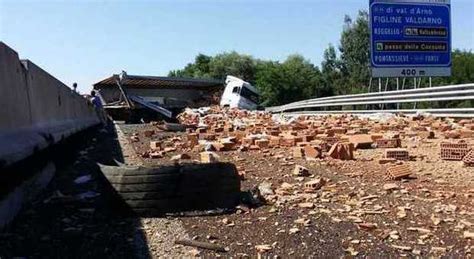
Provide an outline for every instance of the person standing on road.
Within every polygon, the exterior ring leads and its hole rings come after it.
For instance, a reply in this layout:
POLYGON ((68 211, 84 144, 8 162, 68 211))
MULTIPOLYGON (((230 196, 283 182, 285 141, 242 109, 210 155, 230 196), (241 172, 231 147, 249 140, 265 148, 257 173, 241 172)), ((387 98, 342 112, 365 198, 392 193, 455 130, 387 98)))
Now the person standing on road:
POLYGON ((93 89, 91 92, 92 99, 91 97, 91 103, 93 104, 98 117, 102 124, 105 126, 107 120, 103 109, 103 105, 101 100, 99 96, 97 96, 95 91, 93 89))

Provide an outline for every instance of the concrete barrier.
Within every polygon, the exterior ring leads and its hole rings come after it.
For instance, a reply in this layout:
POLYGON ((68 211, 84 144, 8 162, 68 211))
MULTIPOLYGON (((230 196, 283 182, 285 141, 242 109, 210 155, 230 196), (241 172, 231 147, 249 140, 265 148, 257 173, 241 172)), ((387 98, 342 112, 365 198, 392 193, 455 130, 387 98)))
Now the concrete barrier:
POLYGON ((52 179, 55 173, 56 168, 54 163, 50 162, 38 171, 30 178, 26 180, 17 186, 10 192, 6 195, 0 199, 0 231, 12 221, 20 211, 24 205, 34 200, 49 183, 52 179))
POLYGON ((99 120, 92 105, 88 101, 29 60, 20 60, 17 52, 0 41, 0 102, 1 106, 0 111, 0 169, 25 158, 73 134, 97 124, 99 120))

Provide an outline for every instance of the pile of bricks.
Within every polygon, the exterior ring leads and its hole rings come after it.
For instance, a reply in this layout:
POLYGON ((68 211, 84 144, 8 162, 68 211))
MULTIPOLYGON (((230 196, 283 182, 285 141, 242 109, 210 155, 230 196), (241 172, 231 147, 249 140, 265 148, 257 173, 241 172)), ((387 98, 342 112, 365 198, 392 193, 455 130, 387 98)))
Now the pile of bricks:
MULTIPOLYGON (((355 159, 354 154, 356 150, 366 148, 384 148, 384 157, 380 163, 391 163, 398 160, 410 160, 408 149, 402 148, 402 140, 407 138, 428 139, 438 136, 461 138, 465 136, 474 136, 474 122, 470 120, 461 120, 457 125, 439 119, 418 117, 413 119, 409 117, 393 117, 384 121, 373 120, 348 115, 326 116, 300 116, 287 120, 275 115, 259 111, 249 111, 234 109, 223 109, 216 106, 197 111, 188 109, 177 117, 180 123, 186 125, 186 135, 182 139, 166 140, 159 142, 151 141, 148 156, 160 157, 172 148, 176 150, 210 151, 214 152, 267 150, 275 148, 288 149, 288 153, 295 158, 303 158, 308 160, 330 158, 344 160, 350 160, 355 159)), ((441 159, 462 160, 470 150, 463 146, 452 146, 442 144, 441 159)), ((202 161, 215 161, 215 156, 204 153, 202 161)), ((145 136, 153 136, 156 132, 148 131, 145 136)), ((138 136, 133 136, 133 141, 138 141, 138 136)))

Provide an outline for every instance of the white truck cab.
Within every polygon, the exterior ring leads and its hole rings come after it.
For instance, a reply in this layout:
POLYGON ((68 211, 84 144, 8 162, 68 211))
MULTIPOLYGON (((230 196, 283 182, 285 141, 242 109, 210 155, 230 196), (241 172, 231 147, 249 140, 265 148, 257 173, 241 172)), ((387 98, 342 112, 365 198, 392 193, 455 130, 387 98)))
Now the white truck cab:
POLYGON ((221 100, 220 105, 224 107, 237 108, 249 110, 253 110, 257 109, 259 100, 259 96, 258 92, 254 86, 249 83, 238 78, 233 76, 227 76, 225 82, 225 88, 221 100))

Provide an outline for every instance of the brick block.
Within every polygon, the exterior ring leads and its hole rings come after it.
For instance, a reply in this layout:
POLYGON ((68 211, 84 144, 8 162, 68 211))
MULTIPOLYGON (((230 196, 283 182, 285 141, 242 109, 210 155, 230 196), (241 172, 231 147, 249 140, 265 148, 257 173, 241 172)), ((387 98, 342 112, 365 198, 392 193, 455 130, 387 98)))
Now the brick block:
POLYGON ((354 148, 358 149, 359 148, 370 148, 373 142, 371 135, 365 134, 356 134, 358 135, 353 135, 349 136, 349 142, 353 143, 354 144, 354 148))
POLYGON ((281 142, 280 142, 282 146, 292 147, 296 145, 297 141, 296 143, 296 138, 293 136, 284 136, 282 140, 281 138, 281 142))
POLYGON ((254 139, 250 137, 246 137, 242 139, 242 143, 243 145, 247 145, 249 146, 254 144, 254 139))
POLYGON ((401 140, 398 138, 393 138, 391 139, 378 139, 376 140, 376 144, 377 148, 397 148, 401 146, 401 140))
POLYGON ((297 143, 298 148, 299 147, 303 147, 306 146, 310 144, 309 142, 301 142, 297 143))
POLYGON ((314 138, 314 136, 312 135, 302 135, 301 137, 303 142, 309 142, 313 140, 314 138))
POLYGON ((277 147, 280 146, 280 140, 281 138, 277 136, 270 136, 269 142, 269 146, 273 147, 277 147))
POLYGON ((307 146, 304 147, 304 153, 306 158, 321 158, 322 154, 321 150, 318 148, 307 145, 307 146))
POLYGON ((468 144, 464 142, 456 143, 445 142, 441 142, 440 145, 441 149, 445 148, 462 149, 468 149, 468 144))
POLYGON ((353 155, 354 147, 353 143, 335 143, 328 152, 329 156, 335 159, 347 160, 351 160, 353 159, 353 155))
POLYGON ((223 151, 228 151, 234 149, 235 143, 229 140, 224 140, 226 141, 221 141, 220 144, 221 144, 225 147, 223 147, 223 151))
POLYGON ((150 158, 162 158, 164 156, 162 151, 152 151, 154 152, 150 152, 149 155, 150 158))
POLYGON ((211 141, 216 140, 216 134, 212 133, 204 133, 199 135, 200 137, 201 138, 205 140, 211 141))
POLYGON ((303 158, 304 156, 304 151, 303 147, 293 147, 292 149, 293 153, 293 157, 296 158, 303 158))
POLYGON ((199 144, 199 135, 196 133, 188 133, 187 136, 188 143, 191 148, 199 144))
POLYGON ((411 173, 411 169, 410 169, 409 165, 405 164, 401 165, 398 165, 389 167, 386 172, 387 174, 387 178, 393 180, 398 180, 400 179, 409 177, 411 173))
POLYGON ((196 133, 202 134, 207 132, 207 129, 205 128, 197 128, 196 131, 196 133))
POLYGON ((268 135, 273 136, 277 136, 281 133, 280 132, 279 130, 270 129, 272 130, 268 130, 267 133, 268 135))
POLYGON ((330 146, 332 146, 338 142, 340 141, 340 139, 336 137, 325 137, 321 139, 330 146))
POLYGON ((250 145, 249 150, 260 150, 260 147, 257 145, 250 145))
POLYGON ((397 160, 393 158, 382 158, 378 160, 379 165, 380 164, 384 164, 393 163, 397 162, 397 160))
POLYGON ((225 145, 219 142, 212 142, 211 144, 214 150, 219 151, 226 151, 226 149, 225 145))
POLYGON ((255 141, 255 144, 261 148, 259 149, 264 149, 269 147, 269 140, 265 139, 259 139, 255 141))
POLYGON ((347 129, 342 127, 333 127, 332 129, 333 133, 338 134, 345 134, 347 131, 347 129))
POLYGON ((153 130, 145 130, 144 133, 145 137, 150 137, 154 135, 155 133, 155 131, 153 130))
POLYGON ((474 166, 474 149, 472 150, 470 150, 464 157, 462 161, 463 161, 464 165, 472 167, 474 166))
POLYGON ((203 163, 213 163, 218 162, 219 156, 213 152, 201 152, 200 155, 200 161, 203 163))
POLYGON ((441 126, 440 124, 439 130, 443 132, 450 130, 452 128, 451 125, 443 124, 441 126))
POLYGON ((403 148, 389 148, 391 149, 386 149, 385 152, 384 158, 391 158, 399 160, 409 160, 409 153, 407 149, 403 148))
POLYGON ((465 129, 460 129, 459 131, 461 139, 462 138, 470 138, 474 137, 474 132, 473 130, 465 129))
POLYGON ((328 135, 327 136, 333 137, 335 134, 334 130, 332 128, 330 129, 326 129, 324 133, 328 135))
POLYGON ((318 179, 312 180, 304 183, 304 192, 311 193, 322 188, 326 183, 326 181, 324 178, 320 178, 318 179))
POLYGON ((385 136, 382 134, 372 134, 370 135, 373 141, 376 141, 377 139, 381 139, 385 136))
POLYGON ((452 131, 448 131, 444 132, 444 137, 448 139, 458 139, 462 136, 461 135, 460 131, 456 130, 450 130, 452 131))
POLYGON ((161 148, 161 142, 155 141, 151 141, 150 144, 150 149, 153 150, 160 150, 161 148))
POLYGON ((422 138, 428 139, 432 139, 435 138, 435 133, 432 131, 419 131, 421 132, 417 132, 417 135, 421 137, 422 138))
POLYGON ((461 161, 464 157, 469 151, 468 144, 466 143, 456 143, 442 142, 440 145, 441 150, 440 151, 440 155, 441 159, 446 160, 452 160, 461 161))
POLYGON ((308 169, 304 167, 299 165, 295 165, 295 167, 293 171, 293 175, 298 176, 309 176, 310 174, 308 169))
POLYGON ((219 133, 224 132, 224 127, 216 127, 211 130, 211 131, 215 133, 219 133))

